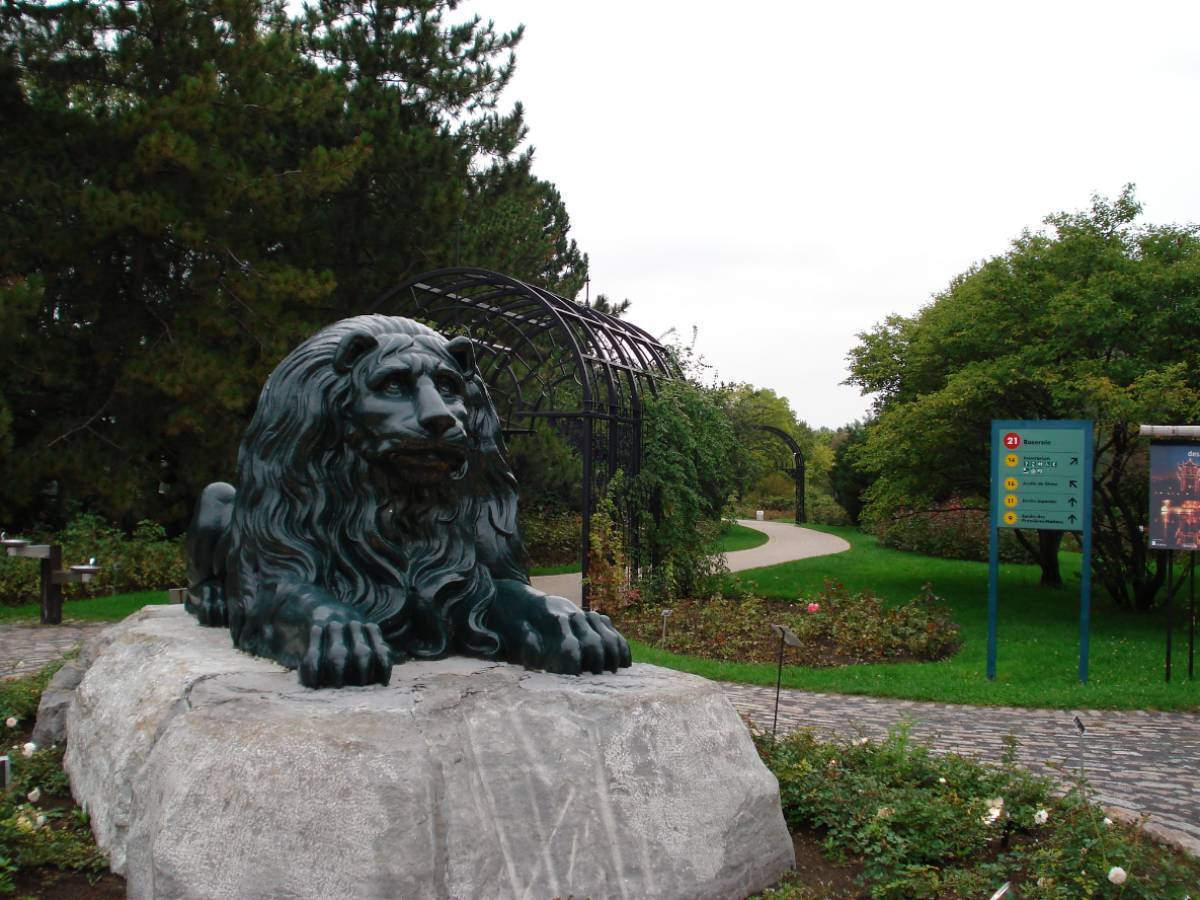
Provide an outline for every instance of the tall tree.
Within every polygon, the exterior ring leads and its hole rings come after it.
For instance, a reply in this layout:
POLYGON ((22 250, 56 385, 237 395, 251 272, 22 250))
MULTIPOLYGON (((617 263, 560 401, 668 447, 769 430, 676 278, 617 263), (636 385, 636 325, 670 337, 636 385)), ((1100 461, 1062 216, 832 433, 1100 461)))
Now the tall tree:
MULTIPOLYGON (((1120 605, 1149 608, 1164 578, 1163 567, 1148 557, 1140 527, 1146 519, 1144 449, 1136 437, 1139 422, 1195 422, 1200 414, 1200 233, 1192 226, 1134 226, 1140 209, 1130 185, 1115 202, 1096 197, 1090 211, 1049 216, 1050 233, 1023 233, 1006 253, 967 271, 914 317, 894 316, 865 334, 851 353, 851 382, 876 395, 878 418, 858 456, 860 466, 879 477, 867 492, 868 513, 878 517, 951 497, 987 497, 991 419, 1089 418, 1097 424, 1094 539, 1097 577, 1120 605)), ((1059 532, 1039 536, 1044 581, 1060 580, 1056 567, 1059 532)))

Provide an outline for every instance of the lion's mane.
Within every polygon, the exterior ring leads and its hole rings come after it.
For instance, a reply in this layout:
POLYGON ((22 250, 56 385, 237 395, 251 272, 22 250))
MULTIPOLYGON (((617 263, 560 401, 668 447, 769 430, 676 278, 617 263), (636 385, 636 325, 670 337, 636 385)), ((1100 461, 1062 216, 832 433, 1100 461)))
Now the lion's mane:
POLYGON ((228 596, 230 627, 236 645, 253 653, 263 640, 278 585, 291 582, 319 585, 378 625, 392 647, 411 656, 437 658, 457 649, 493 656, 501 641, 483 622, 494 595, 493 577, 529 581, 520 562, 523 555, 516 524, 517 498, 515 481, 507 463, 499 419, 479 373, 466 373, 468 467, 464 477, 447 483, 436 497, 396 512, 395 484, 357 452, 348 439, 349 411, 364 381, 359 365, 352 373, 339 373, 332 362, 340 341, 353 331, 367 333, 383 344, 395 334, 446 341, 426 326, 405 318, 371 315, 342 320, 307 339, 281 362, 266 382, 255 414, 239 448, 237 495, 232 518, 228 596))

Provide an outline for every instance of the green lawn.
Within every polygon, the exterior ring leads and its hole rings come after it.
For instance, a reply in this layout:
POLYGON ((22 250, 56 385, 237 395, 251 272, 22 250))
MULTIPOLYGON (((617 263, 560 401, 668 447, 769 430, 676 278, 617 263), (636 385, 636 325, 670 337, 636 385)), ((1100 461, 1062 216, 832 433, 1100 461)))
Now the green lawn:
MULTIPOLYGON (((109 596, 80 600, 69 600, 64 603, 63 620, 114 621, 122 619, 146 605, 153 604, 165 604, 169 602, 168 593, 164 590, 109 596)), ((11 607, 0 607, 0 622, 25 621, 38 621, 41 607, 35 603, 11 607)))
POLYGON ((579 562, 574 562, 556 566, 536 567, 530 568, 529 575, 534 576, 541 576, 573 573, 577 573, 581 571, 581 567, 579 562))
MULTIPOLYGON (((997 680, 989 683, 985 677, 987 564, 930 558, 879 547, 874 539, 850 528, 809 526, 847 539, 853 548, 845 553, 738 573, 737 582, 763 597, 789 599, 818 592, 826 578, 841 582, 854 591, 869 589, 888 600, 898 602, 914 597, 926 581, 949 605, 965 639, 961 651, 951 659, 935 663, 878 664, 829 669, 784 668, 784 686, 822 691, 865 694, 950 702, 1060 708, 1121 708, 1200 709, 1200 686, 1186 680, 1186 639, 1177 617, 1173 680, 1168 686, 1163 679, 1165 621, 1162 614, 1132 614, 1112 609, 1101 590, 1093 593, 1089 684, 1078 683, 1079 554, 1063 553, 1065 588, 1055 591, 1039 587, 1037 566, 1001 565, 997 680)), ((715 679, 774 685, 777 670, 771 665, 727 664, 676 656, 639 643, 634 645, 634 659, 693 672, 715 679)))
POLYGON ((727 553, 750 549, 763 545, 769 540, 769 536, 763 532, 732 522, 725 522, 718 543, 719 552, 727 553))

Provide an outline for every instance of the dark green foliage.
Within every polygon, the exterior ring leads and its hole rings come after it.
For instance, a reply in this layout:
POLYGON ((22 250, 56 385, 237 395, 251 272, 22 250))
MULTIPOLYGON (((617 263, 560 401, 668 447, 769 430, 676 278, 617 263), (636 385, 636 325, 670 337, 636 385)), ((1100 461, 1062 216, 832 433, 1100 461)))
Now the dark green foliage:
POLYGON ((550 427, 542 425, 529 434, 518 434, 508 441, 508 459, 520 488, 522 510, 547 508, 579 512, 582 501, 582 460, 569 443, 550 427))
POLYGON ((808 523, 828 525, 851 525, 851 519, 846 511, 833 497, 822 494, 810 495, 807 504, 807 519, 808 523))
MULTIPOLYGON (((181 540, 167 538, 162 526, 146 521, 138 523, 131 536, 90 514, 81 514, 72 518, 65 528, 56 533, 20 535, 41 542, 62 543, 65 566, 84 561, 94 557, 102 569, 90 583, 64 585, 64 596, 68 599, 184 586, 186 579, 181 540)), ((0 556, 0 605, 10 606, 38 601, 40 587, 39 560, 0 556)))
POLYGON ((685 380, 661 384, 657 396, 647 399, 643 409, 642 438, 643 468, 632 484, 633 500, 640 512, 642 552, 653 568, 645 588, 657 598, 707 593, 706 587, 721 561, 712 553, 723 513, 734 489, 736 478, 744 463, 744 452, 725 413, 718 393, 685 380))
POLYGON ((866 441, 869 423, 856 422, 846 427, 835 439, 833 464, 829 476, 833 497, 845 511, 850 520, 850 524, 859 524, 864 504, 864 495, 876 478, 873 474, 859 467, 857 453, 866 441))
POLYGON ((9 527, 43 518, 59 525, 82 507, 130 528, 144 518, 182 527, 202 486, 233 471, 236 448, 267 373, 299 339, 347 313, 363 312, 383 289, 420 270, 462 263, 497 267, 571 295, 586 277, 586 260, 568 237, 568 217, 555 188, 532 175, 530 155, 517 153, 525 132, 520 107, 498 108, 521 30, 504 34, 477 19, 457 20, 451 0, 314 3, 297 22, 281 0, 5 3, 0 14, 0 344, 0 519, 9 527))
MULTIPOLYGON (((892 518, 876 521, 869 530, 879 538, 880 545, 903 551, 951 559, 987 561, 989 550, 989 528, 987 507, 979 501, 963 502, 950 501, 922 511, 912 512, 901 510, 892 518)), ((1033 562, 1037 560, 1019 542, 1014 530, 1000 530, 1000 559, 1004 562, 1033 562)))
POLYGON ((557 512, 547 509, 532 509, 527 511, 522 501, 519 517, 521 538, 531 565, 535 567, 552 567, 571 563, 580 564, 581 516, 577 513, 557 512))
POLYGON ((1104 813, 1087 798, 1086 785, 1056 799, 1049 780, 1031 775, 1015 765, 1015 740, 1011 740, 999 766, 984 765, 957 754, 934 754, 927 746, 914 742, 902 726, 881 741, 819 742, 810 732, 798 732, 776 741, 764 733, 755 737, 762 758, 779 779, 785 817, 792 828, 812 829, 824 837, 826 852, 836 859, 858 858, 864 867, 864 888, 873 898, 989 897, 1004 881, 1012 881, 1020 897, 1042 898, 1126 896, 1144 898, 1183 896, 1200 881, 1200 863, 1149 842, 1138 829, 1104 823, 1104 813), (1107 875, 1114 865, 1125 869, 1128 878, 1120 888, 1107 875))
MULTIPOLYGON (((958 276, 946 291, 913 317, 893 316, 865 334, 851 353, 851 382, 876 395, 879 414, 856 458, 856 468, 879 476, 866 494, 870 518, 887 517, 899 509, 920 509, 951 497, 987 497, 991 419, 1085 418, 1096 422, 1094 547, 1097 581, 1123 606, 1145 610, 1154 604, 1163 582, 1164 568, 1148 554, 1140 527, 1147 517, 1145 443, 1137 438, 1138 423, 1187 423, 1200 418, 1200 231, 1191 226, 1134 226, 1140 209, 1129 186, 1113 203, 1097 197, 1090 212, 1048 217, 1053 233, 1021 234, 1008 251, 958 276)), ((1053 583, 1052 556, 1043 556, 1043 579, 1053 583)))

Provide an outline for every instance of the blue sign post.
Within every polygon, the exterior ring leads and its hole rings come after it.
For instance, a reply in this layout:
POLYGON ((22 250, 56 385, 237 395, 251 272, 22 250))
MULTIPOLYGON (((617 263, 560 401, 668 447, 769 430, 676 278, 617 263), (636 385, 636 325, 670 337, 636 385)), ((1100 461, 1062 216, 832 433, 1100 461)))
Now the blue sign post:
POLYGON ((1081 532, 1082 551, 1079 678, 1086 684, 1088 676, 1090 621, 1093 467, 1093 422, 1081 420, 993 420, 991 436, 991 501, 990 505, 987 678, 994 681, 996 670, 998 602, 999 528, 1043 529, 1081 532))

